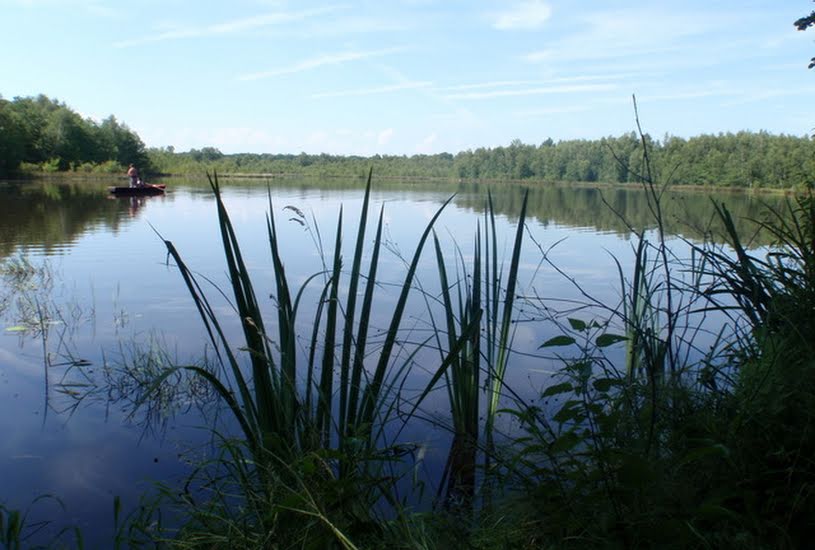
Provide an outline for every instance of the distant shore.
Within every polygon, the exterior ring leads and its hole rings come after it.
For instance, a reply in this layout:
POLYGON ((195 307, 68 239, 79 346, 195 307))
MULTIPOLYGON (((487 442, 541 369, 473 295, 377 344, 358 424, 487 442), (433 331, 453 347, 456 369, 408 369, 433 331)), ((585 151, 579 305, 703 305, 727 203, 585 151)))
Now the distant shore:
MULTIPOLYGON (((572 187, 619 188, 629 189, 642 187, 643 183, 633 182, 591 182, 555 181, 532 179, 497 179, 491 178, 471 179, 431 176, 416 176, 374 175, 374 180, 386 181, 392 183, 402 182, 407 184, 426 183, 501 185, 505 184, 514 185, 572 187)), ((235 180, 282 180, 303 179, 311 181, 323 179, 336 180, 343 179, 364 182, 367 175, 341 175, 333 174, 317 175, 292 172, 286 173, 217 173, 218 179, 235 180)), ((69 171, 50 173, 44 172, 22 173, 1 181, 53 180, 62 181, 92 180, 102 182, 126 181, 128 177, 102 173, 69 171)), ((779 195, 794 195, 801 191, 793 188, 749 187, 733 186, 696 185, 672 183, 667 186, 674 191, 707 193, 718 192, 779 195)), ((206 172, 181 174, 165 173, 151 173, 146 175, 145 179, 150 182, 160 179, 194 179, 206 177, 206 172)))

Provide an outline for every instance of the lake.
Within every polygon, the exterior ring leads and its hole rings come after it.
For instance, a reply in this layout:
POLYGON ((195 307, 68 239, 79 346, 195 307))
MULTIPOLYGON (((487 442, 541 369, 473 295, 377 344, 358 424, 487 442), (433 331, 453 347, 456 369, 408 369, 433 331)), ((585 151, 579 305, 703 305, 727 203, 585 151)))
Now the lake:
MULTIPOLYGON (((203 429, 221 408, 205 384, 184 377, 156 399, 146 399, 144 384, 152 370, 171 365, 204 364, 212 357, 204 328, 179 272, 169 260, 163 238, 173 243, 189 267, 199 275, 231 338, 239 339, 240 327, 218 287, 229 293, 213 195, 205 180, 169 180, 166 196, 112 199, 104 183, 75 181, 0 182, 0 262, 4 267, 0 293, 0 502, 10 508, 30 510, 29 522, 51 519, 54 523, 37 537, 67 524, 81 527, 88 547, 106 547, 113 531, 113 499, 120 496, 124 509, 133 509, 158 479, 172 486, 190 472, 190 463, 211 449, 210 433, 203 429)), ((637 188, 531 186, 526 236, 520 260, 518 309, 507 385, 520 395, 533 397, 549 380, 559 361, 538 351, 540 344, 561 332, 549 316, 556 311, 587 320, 597 313, 581 307, 586 293, 611 306, 620 300, 620 286, 615 256, 628 274, 633 257, 634 229, 656 238, 647 196, 637 188)), ((281 254, 290 280, 298 287, 330 261, 340 208, 343 213, 344 268, 349 264, 363 195, 362 182, 336 179, 321 181, 276 179, 268 181, 226 181, 222 192, 264 310, 274 318, 274 281, 266 225, 270 197, 282 243, 281 254)), ((384 204, 385 236, 372 326, 384 328, 401 280, 421 232, 445 200, 455 195, 434 226, 453 270, 458 246, 464 259, 470 258, 477 223, 482 222, 488 188, 493 194, 500 257, 509 258, 522 198, 522 187, 508 184, 373 182, 371 224, 384 204)), ((777 206, 781 198, 730 193, 715 195, 697 191, 669 194, 663 201, 665 228, 678 255, 715 228, 712 199, 726 203, 745 233, 753 234, 745 220, 760 217, 764 201, 777 206)), ((433 332, 424 296, 438 296, 436 260, 429 244, 418 267, 415 297, 409 302, 403 344, 421 341, 433 332)), ((404 430, 402 437, 428 443, 430 472, 443 462, 442 431, 419 423, 404 430)), ((405 384, 409 391, 420 392, 429 379, 434 357, 421 354, 413 359, 405 384)), ((443 424, 447 404, 444 392, 433 392, 423 407, 443 424)), ((320 290, 312 284, 302 300, 313 312, 320 290)), ((306 334, 311 317, 305 312, 298 323, 306 334)))

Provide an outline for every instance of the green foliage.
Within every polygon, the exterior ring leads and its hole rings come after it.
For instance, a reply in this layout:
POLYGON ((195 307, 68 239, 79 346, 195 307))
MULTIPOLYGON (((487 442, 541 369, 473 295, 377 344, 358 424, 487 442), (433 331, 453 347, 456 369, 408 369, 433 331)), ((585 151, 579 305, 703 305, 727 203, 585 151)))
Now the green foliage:
MULTIPOLYGON (((75 527, 63 527, 50 536, 49 546, 32 546, 32 537, 45 528, 52 527, 50 520, 33 521, 29 516, 35 508, 44 508, 55 505, 62 512, 66 511, 62 501, 51 495, 41 495, 33 500, 26 511, 14 510, 0 504, 0 550, 20 550, 30 548, 72 548, 83 549, 81 531, 75 527)), ((39 510, 41 516, 44 510, 39 510)))
POLYGON ((162 173, 191 174, 215 170, 222 174, 289 175, 293 174, 317 177, 364 177, 371 166, 380 177, 415 179, 440 178, 467 180, 533 180, 555 182, 633 183, 641 181, 639 170, 644 146, 649 147, 654 176, 680 185, 753 188, 784 188, 805 187, 810 184, 815 165, 811 138, 743 131, 685 138, 666 136, 660 141, 645 135, 644 145, 634 133, 594 140, 566 140, 555 143, 550 138, 538 146, 514 141, 508 147, 482 148, 449 154, 403 156, 377 155, 371 157, 293 154, 241 154, 225 155, 211 148, 180 153, 170 149, 150 149, 148 153, 152 164, 162 173))
POLYGON ((484 225, 476 228, 472 267, 468 269, 463 252, 457 247, 457 278, 451 284, 441 246, 435 234, 434 239, 444 321, 443 326, 437 326, 431 307, 428 312, 443 363, 413 407, 413 412, 443 375, 449 399, 453 428, 453 440, 439 491, 446 485, 445 503, 460 505, 460 512, 466 515, 471 512, 475 495, 475 483, 480 427, 480 378, 484 376, 487 407, 484 425, 487 450, 484 454, 484 468, 488 467, 490 451, 494 444, 493 432, 512 343, 511 324, 516 296, 516 287, 529 193, 524 191, 519 220, 513 245, 513 254, 507 266, 497 260, 499 245, 495 229, 495 210, 491 193, 484 207, 484 225), (446 348, 440 339, 445 333, 447 337, 446 348))
POLYGON ((21 543, 23 524, 23 520, 20 512, 16 510, 9 510, 0 504, 0 543, 2 543, 4 549, 11 550, 17 550, 21 548, 21 543))
POLYGON ((8 174, 16 170, 22 161, 24 154, 24 145, 22 127, 22 121, 20 115, 11 108, 11 104, 7 101, 0 98, 0 177, 8 174))
POLYGON ((34 98, 15 98, 11 101, 0 99, 0 176, 8 175, 22 167, 26 171, 40 171, 47 172, 73 170, 111 172, 115 162, 117 172, 121 172, 123 167, 132 162, 145 170, 150 168, 144 144, 134 132, 111 116, 100 124, 90 119, 85 119, 62 103, 41 95, 34 98))
MULTIPOLYGON (((562 347, 564 367, 534 403, 521 403, 506 412, 516 418, 522 430, 503 465, 515 494, 504 507, 515 518, 490 537, 506 537, 514 546, 572 548, 690 548, 798 548, 807 546, 815 531, 815 438, 815 367, 812 337, 815 329, 815 213, 811 193, 789 201, 783 210, 769 209, 757 226, 776 237, 762 259, 748 251, 726 206, 717 207, 729 246, 694 244, 690 263, 673 256, 662 241, 652 244, 641 234, 634 251, 635 269, 631 280, 620 270, 623 298, 619 309, 588 302, 611 314, 613 323, 569 318, 567 333, 550 339, 541 347, 562 347), (694 360, 679 351, 692 348, 699 329, 691 326, 699 311, 728 317, 731 321, 709 352, 694 360), (615 348, 626 347, 626 362, 615 359, 615 348), (612 327, 625 326, 625 335, 617 334, 612 327), (681 295, 671 297, 672 289, 682 289, 681 295), (680 281, 675 273, 690 275, 680 281)), ((660 194, 656 186, 646 183, 655 198, 650 211, 660 220, 660 194)))
MULTIPOLYGON (((814 25, 815 25, 815 10, 807 16, 802 17, 795 21, 794 24, 799 31, 803 31, 814 25)), ((812 59, 809 65, 809 69, 815 67, 815 58, 812 59)))

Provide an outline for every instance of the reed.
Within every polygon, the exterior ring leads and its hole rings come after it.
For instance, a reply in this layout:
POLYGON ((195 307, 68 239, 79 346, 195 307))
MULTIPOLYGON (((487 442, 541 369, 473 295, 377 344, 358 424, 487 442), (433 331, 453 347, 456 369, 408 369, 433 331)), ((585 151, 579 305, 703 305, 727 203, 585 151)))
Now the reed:
POLYGON ((503 295, 504 262, 498 262, 497 253, 499 247, 495 225, 495 215, 490 193, 484 208, 485 224, 476 226, 472 263, 469 267, 460 248, 456 245, 455 266, 455 279, 450 281, 445 256, 438 238, 434 233, 437 272, 441 289, 439 298, 428 303, 428 313, 441 364, 424 391, 415 402, 409 418, 439 381, 443 379, 450 405, 452 432, 451 447, 438 489, 437 500, 443 491, 445 506, 456 506, 466 517, 471 512, 475 495, 478 448, 484 449, 484 466, 488 466, 494 444, 493 431, 511 344, 511 327, 528 196, 526 191, 522 200, 521 211, 513 245, 512 257, 508 265, 506 289, 503 295), (483 427, 486 444, 481 443, 482 418, 481 391, 487 393, 483 427), (443 317, 441 323, 437 323, 432 306, 440 302, 443 317))
MULTIPOLYGON (((364 362, 369 353, 370 313, 374 309, 378 262, 381 250, 384 209, 380 209, 365 277, 363 273, 372 175, 369 171, 349 274, 343 270, 342 239, 344 225, 342 210, 338 218, 332 257, 325 270, 313 274, 295 293, 291 288, 280 252, 280 242, 270 193, 267 231, 274 275, 277 318, 272 334, 268 329, 223 199, 217 175, 209 179, 216 200, 218 219, 235 309, 240 320, 251 375, 244 374, 241 358, 233 343, 228 341, 221 323, 197 279, 171 241, 164 241, 193 299, 223 370, 221 375, 196 366, 183 367, 206 380, 227 405, 240 426, 245 446, 229 445, 231 463, 252 463, 252 476, 243 471, 239 477, 247 495, 260 491, 266 500, 273 497, 272 487, 302 486, 303 474, 290 465, 304 465, 305 457, 318 457, 327 467, 321 480, 322 486, 356 484, 353 494, 370 508, 383 492, 381 484, 369 483, 366 471, 393 453, 381 447, 381 428, 395 409, 390 401, 392 389, 404 373, 415 351, 406 358, 396 360, 397 343, 419 260, 436 221, 451 199, 442 204, 423 231, 398 290, 398 298, 382 340, 375 350, 375 365, 369 373, 364 362), (305 355, 297 354, 297 317, 308 286, 323 280, 305 355), (346 300, 340 300, 344 277, 348 279, 346 300), (365 285, 361 303, 356 303, 360 285, 365 285), (244 447, 249 456, 242 457, 244 447)), ((309 507, 297 510, 303 514, 316 514, 343 545, 344 535, 334 530, 328 516, 309 507)), ((177 369, 169 369, 154 382, 156 388, 177 369)))

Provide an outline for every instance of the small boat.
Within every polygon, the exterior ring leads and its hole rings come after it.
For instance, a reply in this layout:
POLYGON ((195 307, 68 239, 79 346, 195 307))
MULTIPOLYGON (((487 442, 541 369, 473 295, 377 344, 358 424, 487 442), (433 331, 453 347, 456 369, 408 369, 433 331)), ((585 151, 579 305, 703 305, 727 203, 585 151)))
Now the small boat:
POLYGON ((164 194, 166 185, 164 184, 145 184, 134 187, 124 186, 110 187, 109 189, 110 193, 117 196, 134 196, 157 195, 164 194))

